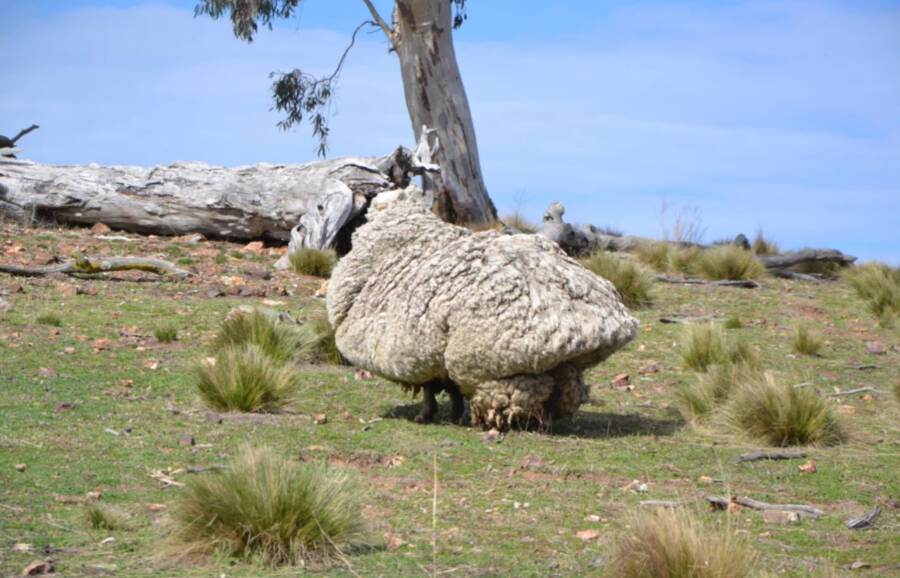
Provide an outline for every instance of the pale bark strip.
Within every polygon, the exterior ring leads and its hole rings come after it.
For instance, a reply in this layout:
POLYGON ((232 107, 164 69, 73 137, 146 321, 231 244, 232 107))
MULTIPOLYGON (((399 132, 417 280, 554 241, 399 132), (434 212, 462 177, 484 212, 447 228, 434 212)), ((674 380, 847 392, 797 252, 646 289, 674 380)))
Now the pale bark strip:
POLYGON ((0 264, 0 272, 6 273, 16 276, 45 276, 55 274, 77 275, 94 274, 126 270, 138 270, 153 273, 159 275, 171 275, 179 279, 184 279, 194 274, 179 268, 167 261, 149 258, 112 257, 97 259, 91 259, 79 254, 77 260, 49 267, 31 268, 0 264))
POLYGON ((798 459, 807 457, 807 452, 782 452, 752 452, 743 454, 730 460, 730 463, 737 463, 760 460, 766 459, 771 460, 798 459))
POLYGON ((722 497, 707 495, 706 500, 716 508, 727 508, 728 504, 732 502, 745 507, 758 510, 774 510, 793 511, 797 512, 802 516, 806 516, 818 519, 825 515, 822 510, 811 506, 799 504, 771 504, 755 500, 749 497, 735 496, 730 500, 726 498, 722 497))
POLYGON ((484 184, 471 114, 455 56, 452 34, 451 3, 446 0, 397 0, 394 7, 391 39, 400 61, 406 103, 417 142, 424 126, 436 129, 437 146, 432 146, 432 160, 442 168, 439 176, 424 175, 426 189, 433 188, 437 202, 439 215, 446 221, 477 227, 491 226, 496 220, 496 211, 484 184))
POLYGON ((882 508, 876 505, 873 509, 863 516, 858 518, 848 519, 845 523, 849 529, 863 529, 872 526, 882 512, 882 508))
POLYGON ((838 397, 846 395, 852 395, 865 392, 871 392, 881 394, 888 394, 888 392, 877 389, 873 387, 868 386, 864 387, 856 388, 849 390, 832 393, 827 395, 827 397, 838 397))

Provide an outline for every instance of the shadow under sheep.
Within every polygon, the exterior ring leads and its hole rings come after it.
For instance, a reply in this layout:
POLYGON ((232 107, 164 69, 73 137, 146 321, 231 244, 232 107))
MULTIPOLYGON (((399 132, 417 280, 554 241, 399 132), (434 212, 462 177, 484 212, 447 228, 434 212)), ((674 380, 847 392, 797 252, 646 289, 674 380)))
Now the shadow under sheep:
MULTIPOLYGON (((559 419, 548 425, 536 423, 525 428, 513 428, 520 430, 536 431, 550 435, 573 436, 584 438, 612 438, 638 435, 649 436, 671 436, 686 425, 686 421, 679 416, 668 419, 655 418, 634 413, 628 414, 621 414, 606 412, 577 411, 571 418, 559 419)), ((470 413, 468 408, 458 424, 453 422, 448 396, 443 395, 438 398, 438 409, 433 421, 422 426, 459 426, 468 427, 470 423, 470 413)), ((422 402, 415 402, 392 408, 380 416, 384 419, 403 419, 414 423, 423 406, 422 402)))

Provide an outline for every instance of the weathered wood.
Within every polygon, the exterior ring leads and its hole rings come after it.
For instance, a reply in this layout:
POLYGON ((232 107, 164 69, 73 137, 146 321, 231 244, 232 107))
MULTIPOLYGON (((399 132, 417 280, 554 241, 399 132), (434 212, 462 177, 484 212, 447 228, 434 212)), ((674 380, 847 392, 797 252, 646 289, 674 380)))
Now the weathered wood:
POLYGON ((820 279, 811 275, 801 273, 789 270, 790 269, 774 268, 769 268, 769 273, 776 277, 788 279, 801 280, 813 283, 819 283, 820 279))
POLYGON ((740 496, 735 496, 730 499, 717 496, 707 495, 706 499, 710 504, 717 508, 725 509, 731 501, 745 507, 758 510, 774 510, 793 511, 797 512, 802 516, 806 516, 818 519, 824 516, 824 512, 821 510, 812 506, 797 504, 771 504, 752 499, 752 498, 740 496))
POLYGON ((91 259, 79 253, 74 261, 48 267, 31 268, 0 264, 0 271, 16 276, 45 276, 55 274, 80 275, 89 274, 96 274, 114 271, 129 270, 139 270, 153 273, 159 275, 172 275, 179 279, 183 279, 193 275, 191 272, 178 268, 170 262, 164 260, 147 258, 115 257, 110 257, 98 259, 91 259))
POLYGON ((782 269, 804 263, 815 262, 826 262, 837 263, 843 266, 850 265, 856 261, 856 257, 846 255, 839 251, 834 249, 804 249, 804 250, 776 255, 758 255, 757 258, 769 269, 782 269))
POLYGON ((641 506, 649 506, 656 507, 675 508, 685 506, 685 502, 681 501, 659 500, 643 500, 639 502, 641 506))
POLYGON ((729 286, 747 288, 756 288, 761 287, 759 283, 753 280, 716 280, 712 281, 694 278, 673 278, 661 275, 656 275, 655 278, 659 281, 674 284, 696 284, 725 286, 729 286))
POLYGON ((792 459, 807 458, 807 452, 779 452, 749 452, 736 457, 730 460, 731 464, 753 461, 766 459, 769 460, 777 460, 792 459))
POLYGON ((838 397, 846 395, 852 395, 865 392, 871 392, 881 394, 888 394, 888 392, 877 389, 873 387, 868 386, 864 387, 856 388, 849 390, 836 392, 827 395, 827 397, 838 397))
POLYGON ((376 158, 343 158, 297 165, 276 165, 265 163, 230 168, 216 167, 197 162, 177 162, 167 166, 151 167, 52 166, 6 158, 0 159, 0 212, 22 221, 38 217, 49 218, 62 223, 91 224, 101 221, 112 228, 133 232, 166 235, 200 233, 209 238, 288 240, 290 229, 302 221, 308 228, 307 243, 318 248, 332 245, 342 226, 365 207, 366 202, 378 193, 396 187, 390 178, 397 153, 376 158))
POLYGON ((872 526, 882 512, 882 508, 876 505, 873 509, 863 516, 856 518, 851 518, 845 522, 848 528, 853 529, 863 529, 872 526))

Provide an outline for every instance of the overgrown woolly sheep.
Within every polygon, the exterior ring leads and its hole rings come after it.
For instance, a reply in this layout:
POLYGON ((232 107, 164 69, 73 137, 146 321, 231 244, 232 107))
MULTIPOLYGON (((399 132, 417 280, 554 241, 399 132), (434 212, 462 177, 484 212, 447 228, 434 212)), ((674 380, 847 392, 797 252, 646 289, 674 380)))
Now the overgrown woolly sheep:
MULTIPOLYGON (((601 361, 635 337, 637 324, 609 282, 587 271, 546 238, 533 235, 504 235, 491 230, 477 233, 442 222, 420 203, 401 198, 380 211, 377 199, 369 213, 369 222, 353 233, 353 250, 338 262, 328 287, 327 306, 339 350, 350 362, 396 382, 425 391, 426 401, 420 421, 433 417, 435 391, 455 386, 470 402, 473 423, 503 429, 511 425, 571 416, 589 394, 582 378, 583 370, 601 361)), ((462 413, 461 398, 454 406, 454 413, 462 413)))

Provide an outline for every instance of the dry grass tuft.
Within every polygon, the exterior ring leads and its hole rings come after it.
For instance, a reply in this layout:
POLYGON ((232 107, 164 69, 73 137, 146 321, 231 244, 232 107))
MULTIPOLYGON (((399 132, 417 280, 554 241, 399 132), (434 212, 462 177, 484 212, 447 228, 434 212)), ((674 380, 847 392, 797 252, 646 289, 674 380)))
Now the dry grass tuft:
POLYGON ((500 219, 506 226, 514 228, 523 233, 536 233, 538 229, 537 225, 527 219, 517 211, 513 213, 501 216, 500 219))
POLYGON ((866 302, 867 309, 879 319, 879 323, 884 327, 892 326, 900 312, 900 269, 896 269, 882 263, 873 262, 852 268, 846 275, 846 279, 855 290, 858 296, 866 302))
POLYGON ((60 316, 54 313, 49 313, 47 314, 43 314, 37 317, 36 321, 38 324, 47 325, 51 326, 58 327, 62 326, 62 320, 60 316))
POLYGON ((298 334, 298 354, 300 359, 337 365, 343 363, 343 358, 335 343, 335 333, 324 312, 320 312, 309 317, 300 328, 298 334))
POLYGON ((704 250, 698 255, 693 264, 694 270, 704 278, 712 280, 742 280, 758 278, 765 274, 765 268, 752 252, 733 245, 727 245, 711 249, 704 250))
POLYGON ((237 458, 231 470, 191 478, 172 514, 168 547, 174 557, 208 556, 219 553, 240 558, 256 559, 270 566, 320 563, 341 559, 353 549, 372 545, 360 511, 359 491, 351 485, 345 474, 328 470, 321 466, 288 460, 266 447, 255 449, 245 446, 237 458))
POLYGON ((685 327, 681 340, 682 354, 682 360, 687 367, 696 371, 706 371, 710 365, 725 363, 730 359, 723 330, 718 324, 710 322, 701 324, 692 324, 685 327))
POLYGON ((652 289, 655 282, 653 278, 641 269, 636 263, 619 258, 604 251, 596 251, 590 256, 580 261, 583 266, 597 275, 606 279, 613 284, 627 307, 638 308, 652 303, 652 289))
POLYGON ((223 411, 274 412, 289 404, 299 389, 298 375, 292 365, 274 359, 268 355, 257 345, 249 343, 238 345, 229 345, 220 350, 215 359, 201 362, 197 370, 197 386, 202 399, 211 408, 223 411))
POLYGON ((811 388, 799 388, 777 383, 767 375, 755 374, 741 381, 733 394, 728 409, 727 419, 734 427, 773 446, 807 445, 811 444, 834 445, 846 439, 847 435, 828 401, 811 388))
POLYGON ((737 537, 728 525, 704 523, 688 512, 665 509, 640 512, 631 525, 630 532, 619 540, 611 562, 614 575, 623 578, 738 578, 750 575, 756 557, 746 541, 737 537))
POLYGON ((775 242, 767 239, 763 236, 762 229, 756 232, 755 238, 751 246, 751 249, 754 254, 761 255, 777 255, 779 252, 779 247, 775 242))
POLYGON ((127 525, 127 520, 121 513, 111 508, 95 502, 85 504, 83 515, 84 519, 88 526, 94 529, 115 530, 123 528, 127 525))
POLYGON ((154 337, 161 343, 170 343, 178 339, 177 335, 178 331, 176 325, 165 325, 154 330, 154 337))
POLYGON ((332 271, 338 260, 337 253, 332 249, 325 249, 325 250, 303 247, 289 254, 289 259, 294 271, 299 274, 326 278, 330 276, 332 271))
POLYGON ((812 332, 807 324, 800 324, 795 329, 792 341, 792 349, 798 354, 813 356, 818 355, 822 345, 822 340, 817 334, 812 332))

